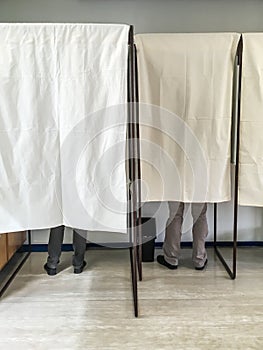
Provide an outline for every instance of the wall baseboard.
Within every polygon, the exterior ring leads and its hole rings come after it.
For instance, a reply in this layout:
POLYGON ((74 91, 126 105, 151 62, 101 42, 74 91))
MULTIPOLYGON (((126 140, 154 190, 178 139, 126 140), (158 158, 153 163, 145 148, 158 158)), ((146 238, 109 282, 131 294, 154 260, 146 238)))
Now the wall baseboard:
MULTIPOLYGON (((106 243, 101 245, 93 243, 87 243, 87 249, 125 249, 129 248, 129 244, 125 243, 106 243)), ((263 241, 241 241, 236 243, 238 247, 263 247, 263 241)), ((31 249, 32 252, 48 252, 48 244, 32 244, 31 249)), ((221 241, 217 242, 218 246, 223 247, 231 247, 233 242, 227 241, 221 241)), ((73 251, 73 247, 72 244, 62 244, 62 251, 66 252, 67 251, 73 251)), ((192 242, 182 242, 181 244, 182 248, 192 248, 192 242)), ((24 245, 19 250, 24 252, 28 251, 29 247, 28 245, 24 245)), ((206 247, 213 247, 215 242, 211 241, 206 242, 206 247)), ((162 242, 155 242, 155 248, 162 248, 162 242)))

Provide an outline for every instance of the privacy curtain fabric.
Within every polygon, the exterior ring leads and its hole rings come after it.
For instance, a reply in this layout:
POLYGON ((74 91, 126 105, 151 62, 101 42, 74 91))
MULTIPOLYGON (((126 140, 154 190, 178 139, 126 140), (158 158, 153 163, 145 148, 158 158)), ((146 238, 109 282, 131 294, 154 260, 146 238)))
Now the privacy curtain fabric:
POLYGON ((242 34, 243 40, 243 62, 242 67, 241 108, 240 141, 240 154, 239 158, 240 162, 239 173, 239 204, 251 206, 263 206, 263 127, 263 33, 248 33, 242 34))
POLYGON ((84 24, 0 24, 0 232, 20 231, 26 229, 37 229, 63 225, 81 229, 126 232, 126 179, 125 168, 126 110, 123 105, 127 100, 127 58, 129 25, 84 24))
POLYGON ((144 187, 143 197, 147 201, 217 202, 228 201, 231 197, 230 172, 230 150, 233 68, 239 38, 239 34, 233 33, 209 33, 203 34, 195 33, 193 34, 141 34, 136 36, 138 63, 141 135, 142 175, 144 187))

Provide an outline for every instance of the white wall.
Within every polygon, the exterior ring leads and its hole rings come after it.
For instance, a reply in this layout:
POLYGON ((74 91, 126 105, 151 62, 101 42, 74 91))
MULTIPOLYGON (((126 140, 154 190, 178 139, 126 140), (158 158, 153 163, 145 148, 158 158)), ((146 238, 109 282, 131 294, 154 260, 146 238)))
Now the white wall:
POLYGON ((0 22, 7 22, 11 21, 28 22, 118 22, 134 24, 137 32, 159 32, 175 31, 180 32, 225 31, 259 31, 263 30, 262 16, 263 12, 263 4, 262 0, 0 0, 0 22))
MULTIPOLYGON (((242 32, 251 31, 263 31, 263 1, 259 0, 18 0, 0 0, 0 22, 116 22, 134 24, 136 32, 203 32, 226 31, 242 32)), ((259 208, 248 208, 242 207, 239 212, 239 240, 250 241, 263 240, 263 211, 259 208)), ((230 204, 221 204, 219 208, 218 230, 220 239, 227 240, 231 238, 232 222, 232 212, 230 204)), ((163 228, 167 218, 167 208, 165 204, 157 217, 157 225, 160 233, 163 228)), ((42 230, 33 234, 33 243, 46 243, 48 238, 48 230, 42 230)), ((213 207, 209 206, 208 213, 210 232, 208 240, 212 240, 213 217, 213 207)), ((148 204, 144 209, 144 215, 151 215, 155 210, 156 205, 148 204)), ((96 241, 103 241, 108 240, 109 235, 100 236, 96 235, 96 241)), ((67 230, 65 242, 71 242, 71 232, 67 230)), ((120 235, 111 235, 111 240, 120 240, 120 235)), ((183 240, 191 239, 189 232, 184 235, 183 240)), ((94 236, 89 239, 94 241, 94 236)), ((185 224, 188 225, 188 217, 185 224)))

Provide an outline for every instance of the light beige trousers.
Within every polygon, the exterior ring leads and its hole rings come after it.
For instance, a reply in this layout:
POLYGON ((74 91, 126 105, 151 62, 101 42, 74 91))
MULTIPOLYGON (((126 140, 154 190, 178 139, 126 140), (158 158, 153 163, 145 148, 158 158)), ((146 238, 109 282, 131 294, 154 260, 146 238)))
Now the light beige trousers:
MULTIPOLYGON (((166 228, 164 244, 163 245, 164 257, 167 262, 173 265, 178 265, 178 260, 180 256, 180 252, 182 231, 183 218, 184 210, 184 203, 180 202, 169 202, 169 209, 170 213, 166 228)), ((193 246, 192 257, 193 263, 195 267, 202 267, 207 259, 207 255, 205 247, 205 241, 208 234, 208 227, 206 215, 207 209, 207 203, 191 203, 191 212, 193 219, 193 225, 192 229, 193 239, 193 246)))

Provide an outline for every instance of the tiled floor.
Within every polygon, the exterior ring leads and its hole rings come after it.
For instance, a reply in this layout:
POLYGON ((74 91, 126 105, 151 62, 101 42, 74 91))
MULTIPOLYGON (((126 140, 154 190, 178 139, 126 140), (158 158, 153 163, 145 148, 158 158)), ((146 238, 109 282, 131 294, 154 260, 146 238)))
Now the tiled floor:
MULTIPOLYGON (((211 248, 208 250, 209 262, 205 271, 194 271, 191 262, 191 249, 184 249, 178 270, 168 270, 156 263, 143 263, 143 281, 139 283, 139 300, 140 318, 134 318, 130 275, 129 254, 127 250, 92 250, 85 253, 89 265, 81 275, 74 275, 71 264, 71 253, 64 253, 62 258, 60 272, 54 277, 47 276, 42 267, 46 258, 46 253, 33 253, 0 301, 0 349, 38 350, 61 349, 124 349, 192 349, 263 349, 263 248, 240 248, 238 252, 238 264, 237 279, 232 282, 211 248)), ((224 253, 230 257, 230 250, 225 248, 224 253)))

